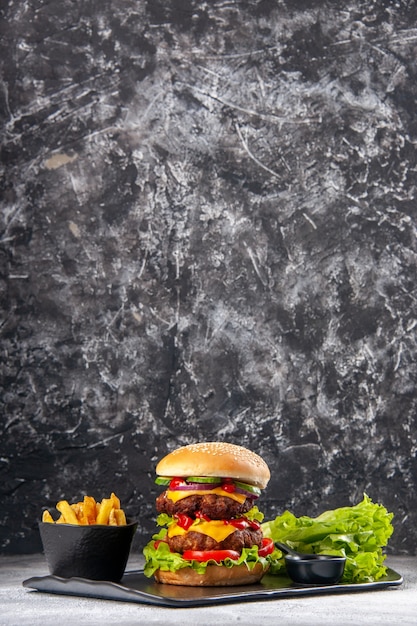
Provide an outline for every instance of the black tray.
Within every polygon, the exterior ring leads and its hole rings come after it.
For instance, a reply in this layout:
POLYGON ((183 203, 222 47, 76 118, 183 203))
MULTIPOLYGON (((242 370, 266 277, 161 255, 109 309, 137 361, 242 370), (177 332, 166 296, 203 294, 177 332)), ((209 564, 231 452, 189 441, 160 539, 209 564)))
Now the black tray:
POLYGON ((376 590, 400 585, 403 581, 402 576, 388 567, 386 576, 376 582, 362 583, 342 583, 330 585, 317 585, 311 586, 297 585, 285 576, 265 575, 260 583, 246 586, 222 587, 191 587, 159 584, 145 577, 142 570, 126 572, 120 584, 104 581, 96 581, 79 578, 66 579, 53 576, 32 577, 23 582, 23 586, 43 592, 58 594, 81 596, 102 599, 132 602, 169 607, 193 607, 236 602, 275 599, 298 596, 347 592, 354 592, 376 590))

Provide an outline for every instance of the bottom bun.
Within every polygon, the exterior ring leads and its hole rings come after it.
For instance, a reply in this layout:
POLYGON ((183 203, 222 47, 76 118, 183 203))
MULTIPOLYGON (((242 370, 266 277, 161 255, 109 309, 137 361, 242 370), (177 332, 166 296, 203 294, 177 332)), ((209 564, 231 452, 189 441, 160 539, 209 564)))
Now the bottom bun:
POLYGON ((190 567, 182 568, 174 572, 157 570, 154 575, 155 579, 158 583, 162 583, 174 585, 195 586, 222 586, 245 585, 256 583, 260 581, 269 568, 269 566, 263 567, 261 563, 257 563, 253 569, 249 569, 245 564, 237 565, 230 568, 219 565, 208 565, 204 574, 200 574, 190 567))

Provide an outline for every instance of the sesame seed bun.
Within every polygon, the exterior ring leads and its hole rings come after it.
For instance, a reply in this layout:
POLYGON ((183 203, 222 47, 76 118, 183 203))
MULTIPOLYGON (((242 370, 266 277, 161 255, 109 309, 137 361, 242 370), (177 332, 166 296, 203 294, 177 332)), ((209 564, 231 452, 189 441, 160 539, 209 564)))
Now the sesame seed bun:
POLYGON ((268 466, 261 457, 244 447, 224 442, 205 442, 192 444, 178 448, 160 460, 156 468, 157 475, 167 477, 178 477, 201 476, 230 478, 253 485, 261 489, 265 488, 270 478, 270 472, 268 466))
POLYGON ((204 574, 199 574, 191 567, 182 568, 174 572, 158 570, 154 573, 156 582, 173 585, 198 586, 210 587, 217 586, 229 586, 255 584, 260 581, 269 568, 269 564, 264 566, 260 563, 256 563, 253 569, 249 569, 245 564, 237 565, 230 568, 224 566, 212 565, 208 565, 204 574))

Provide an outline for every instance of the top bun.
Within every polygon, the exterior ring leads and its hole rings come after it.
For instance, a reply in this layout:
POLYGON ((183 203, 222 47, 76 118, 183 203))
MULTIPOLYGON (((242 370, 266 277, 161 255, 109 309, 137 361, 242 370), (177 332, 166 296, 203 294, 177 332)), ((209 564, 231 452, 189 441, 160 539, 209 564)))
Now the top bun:
POLYGON ((156 472, 159 476, 174 477, 202 476, 230 478, 248 483, 261 489, 265 488, 270 478, 270 472, 268 466, 262 458, 253 452, 243 447, 229 443, 221 442, 205 442, 192 444, 178 448, 160 460, 156 468, 156 472))

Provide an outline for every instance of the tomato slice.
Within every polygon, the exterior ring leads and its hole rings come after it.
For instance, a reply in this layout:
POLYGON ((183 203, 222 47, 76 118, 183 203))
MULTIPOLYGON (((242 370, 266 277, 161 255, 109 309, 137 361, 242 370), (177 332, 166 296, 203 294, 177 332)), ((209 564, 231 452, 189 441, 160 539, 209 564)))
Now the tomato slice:
POLYGON ((196 511, 195 515, 196 519, 201 519, 207 522, 210 522, 211 520, 211 518, 210 518, 206 515, 200 511, 196 511))
POLYGON ((272 539, 270 538, 265 538, 265 536, 262 540, 262 547, 258 549, 258 555, 262 557, 264 557, 272 553, 274 549, 274 543, 272 539))
POLYGON ((233 481, 232 479, 228 479, 226 478, 222 484, 221 487, 225 492, 230 493, 234 493, 236 490, 236 486, 233 481))
POLYGON ((171 479, 169 485, 170 489, 174 490, 180 486, 182 486, 186 484, 184 479, 179 477, 175 477, 171 479))
POLYGON ((187 515, 183 513, 176 513, 175 515, 174 513, 174 518, 177 522, 178 526, 179 526, 185 530, 188 530, 190 527, 194 522, 192 518, 187 515))
POLYGON ((250 520, 243 516, 243 517, 224 520, 222 521, 226 524, 229 524, 240 530, 246 529, 248 527, 254 530, 259 530, 260 526, 260 523, 254 520, 250 520))
POLYGON ((213 560, 217 562, 223 561, 224 559, 229 558, 233 560, 237 560, 240 555, 238 551, 232 550, 209 550, 205 551, 189 550, 184 551, 183 558, 187 560, 194 560, 200 562, 205 562, 209 560, 213 560))

